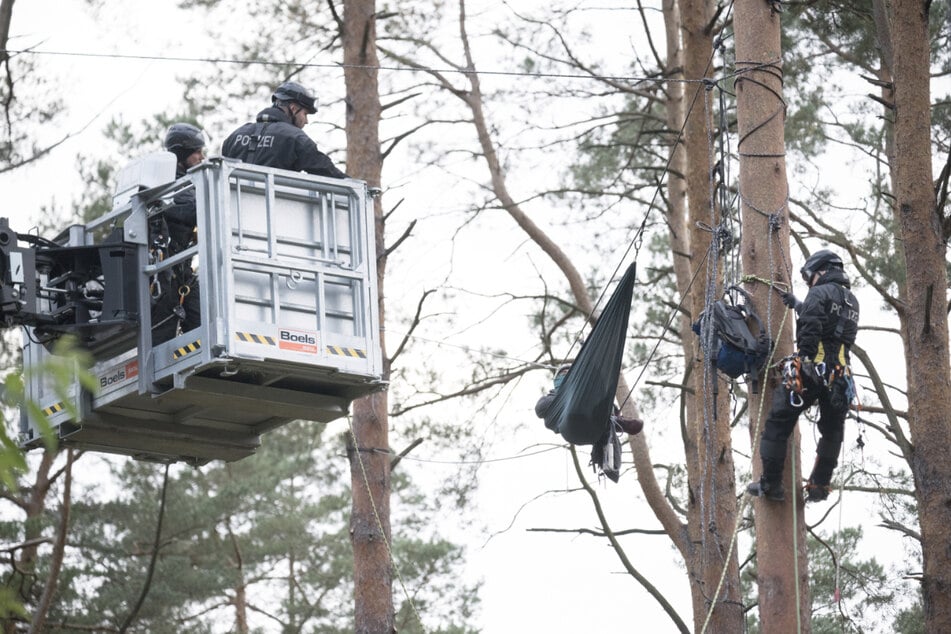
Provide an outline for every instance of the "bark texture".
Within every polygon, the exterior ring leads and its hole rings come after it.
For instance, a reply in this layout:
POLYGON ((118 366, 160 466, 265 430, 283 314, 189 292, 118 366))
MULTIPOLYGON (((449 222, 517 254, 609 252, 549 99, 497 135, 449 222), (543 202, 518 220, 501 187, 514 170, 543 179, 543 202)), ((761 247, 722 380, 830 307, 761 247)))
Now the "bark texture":
MULTIPOLYGON (((691 334, 684 338, 685 355, 690 373, 687 382, 694 390, 693 406, 686 408, 684 443, 689 492, 687 511, 689 547, 682 548, 689 574, 695 631, 743 631, 743 619, 738 561, 735 549, 730 549, 737 511, 731 431, 727 397, 715 397, 720 378, 712 366, 699 360, 698 338, 691 334)), ((698 81, 709 77, 713 69, 713 5, 707 0, 680 0, 684 79, 695 83, 686 84, 683 102, 684 150, 686 165, 688 281, 677 280, 692 322, 706 308, 708 296, 720 294, 723 276, 718 254, 711 250, 712 234, 699 227, 719 225, 722 210, 716 207, 712 175, 712 146, 716 132, 712 117, 714 92, 698 81)))
POLYGON ((951 632, 951 458, 947 448, 951 445, 951 361, 949 357, 947 249, 937 211, 932 180, 930 93, 930 57, 927 2, 899 1, 887 4, 894 77, 895 214, 899 224, 906 267, 906 280, 900 313, 907 371, 909 423, 913 447, 911 463, 918 505, 923 561, 922 589, 926 632, 951 632))
MULTIPOLYGON (((738 0, 735 5, 737 119, 739 140, 741 210, 743 227, 742 264, 744 273, 780 282, 790 283, 789 258, 788 188, 784 152, 785 104, 782 99, 782 63, 780 39, 780 14, 768 3, 761 0, 738 0)), ((786 500, 780 504, 758 498, 754 501, 760 619, 763 632, 811 632, 805 523, 799 485, 802 475, 799 447, 799 427, 789 440, 783 482, 787 492, 786 500)), ((777 342, 776 360, 792 352, 791 333, 794 319, 766 286, 758 285, 747 289, 754 295, 754 305, 777 342)), ((770 376, 750 402, 750 425, 755 477, 760 477, 759 437, 777 379, 770 376)))
MULTIPOLYGON (((386 391, 381 391, 356 401, 353 406, 353 437, 348 448, 353 496, 350 531, 354 557, 354 598, 355 618, 354 631, 360 634, 388 634, 396 631, 392 591, 393 570, 390 555, 390 468, 388 436, 388 400, 386 391)), ((365 180, 370 187, 380 187, 382 164, 379 136, 381 109, 378 86, 378 61, 376 49, 376 0, 348 0, 344 3, 343 30, 345 77, 347 92, 347 174, 365 180)), ((384 289, 385 269, 384 222, 381 197, 375 197, 374 202, 376 253, 369 256, 377 258, 379 334, 384 360, 384 380, 389 378, 389 365, 386 359, 384 332, 384 289)))

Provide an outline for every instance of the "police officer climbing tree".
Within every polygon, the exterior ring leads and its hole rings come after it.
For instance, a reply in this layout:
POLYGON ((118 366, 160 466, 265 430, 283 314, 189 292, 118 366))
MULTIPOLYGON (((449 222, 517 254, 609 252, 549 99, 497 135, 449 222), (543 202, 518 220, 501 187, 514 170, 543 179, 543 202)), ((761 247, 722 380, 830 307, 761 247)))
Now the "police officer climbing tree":
POLYGON ((802 277, 810 289, 802 303, 790 292, 784 295, 782 302, 797 312, 796 332, 797 354, 785 362, 783 382, 774 391, 772 404, 760 442, 762 474, 758 482, 751 483, 746 490, 749 494, 776 501, 785 499, 782 479, 787 443, 801 413, 815 403, 819 404, 818 426, 821 436, 818 442, 816 461, 806 486, 806 501, 824 501, 828 496, 832 477, 843 440, 845 421, 854 392, 849 365, 850 349, 856 338, 859 307, 857 300, 850 290, 850 282, 843 270, 843 260, 831 250, 820 250, 809 257, 801 270, 802 277))

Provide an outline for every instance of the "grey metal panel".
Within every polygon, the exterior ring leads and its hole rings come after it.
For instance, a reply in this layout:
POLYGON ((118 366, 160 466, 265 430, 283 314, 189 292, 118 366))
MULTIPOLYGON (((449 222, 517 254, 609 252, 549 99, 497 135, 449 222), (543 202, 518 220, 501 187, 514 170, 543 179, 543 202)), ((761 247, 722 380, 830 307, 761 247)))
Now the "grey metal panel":
MULTIPOLYGON (((329 179, 224 161, 212 161, 191 170, 183 179, 135 196, 130 204, 109 214, 109 219, 70 233, 70 240, 93 242, 92 234, 133 217, 132 227, 141 227, 144 212, 185 188, 194 188, 198 205, 199 245, 190 252, 151 266, 143 261, 140 288, 147 289, 150 278, 164 268, 191 258, 196 262, 201 298, 202 326, 158 346, 151 346, 149 297, 141 297, 142 324, 137 345, 99 363, 92 370, 105 386, 95 397, 74 386, 71 400, 82 413, 78 421, 58 412, 49 418, 66 444, 153 459, 204 462, 212 459, 235 460, 254 452, 260 434, 296 418, 326 422, 345 415, 351 400, 384 387, 376 305, 376 281, 374 223, 365 185, 360 181, 329 179)), ((40 345, 24 346, 26 363, 40 364, 47 353, 40 345)), ((36 422, 26 420, 23 427, 25 447, 39 444, 36 422)), ((29 387, 40 402, 50 401, 49 386, 32 380, 29 387)))

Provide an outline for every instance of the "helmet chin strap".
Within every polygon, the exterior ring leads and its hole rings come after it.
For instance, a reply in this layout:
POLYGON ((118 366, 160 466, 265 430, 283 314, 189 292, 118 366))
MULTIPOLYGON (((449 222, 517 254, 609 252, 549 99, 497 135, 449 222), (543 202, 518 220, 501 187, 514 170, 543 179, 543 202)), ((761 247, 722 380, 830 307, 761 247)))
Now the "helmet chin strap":
POLYGON ((286 104, 278 107, 287 114, 290 118, 292 123, 295 127, 303 128, 297 124, 297 118, 298 114, 302 108, 299 104, 295 104, 294 102, 287 102, 286 104), (299 109, 295 112, 292 107, 294 105, 298 105, 299 109))

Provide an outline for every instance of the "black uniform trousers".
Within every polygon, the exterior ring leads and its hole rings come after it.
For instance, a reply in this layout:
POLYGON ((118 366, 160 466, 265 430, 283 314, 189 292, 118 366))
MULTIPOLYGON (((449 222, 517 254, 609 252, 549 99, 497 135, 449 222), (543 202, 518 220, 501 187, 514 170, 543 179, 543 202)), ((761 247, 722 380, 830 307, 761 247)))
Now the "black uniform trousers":
POLYGON ((761 437, 760 452, 763 465, 763 479, 770 483, 781 483, 788 439, 792 433, 801 413, 818 401, 819 409, 818 429, 821 435, 817 445, 817 457, 810 479, 811 483, 820 486, 828 486, 837 463, 839 453, 844 436, 844 426, 849 406, 846 394, 848 380, 838 376, 828 387, 815 381, 803 389, 801 403, 792 404, 789 391, 781 384, 773 391, 772 404, 761 437))

